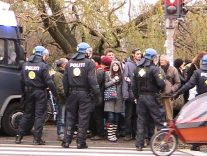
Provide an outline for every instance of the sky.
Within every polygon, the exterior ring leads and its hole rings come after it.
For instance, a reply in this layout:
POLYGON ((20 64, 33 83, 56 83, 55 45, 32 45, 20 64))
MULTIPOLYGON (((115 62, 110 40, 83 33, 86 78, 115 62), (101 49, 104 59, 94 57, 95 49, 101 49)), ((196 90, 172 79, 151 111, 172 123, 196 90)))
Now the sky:
MULTIPOLYGON (((136 17, 140 12, 140 6, 143 6, 145 4, 154 4, 159 1, 157 0, 131 0, 132 5, 134 6, 133 11, 131 11, 131 15, 132 17, 136 17)), ((119 19, 122 23, 125 23, 129 21, 128 11, 129 7, 129 4, 130 0, 125 0, 126 2, 125 6, 120 10, 116 13, 119 19)), ((188 3, 186 4, 189 5, 189 6, 195 4, 193 3, 204 1, 205 3, 205 0, 183 0, 188 3)), ((119 2, 124 0, 109 0, 113 3, 114 2, 119 2)))
MULTIPOLYGON (((131 7, 132 5, 131 9, 132 7, 131 12, 131 17, 135 17, 139 14, 141 9, 140 9, 143 5, 148 4, 154 4, 159 0, 131 0, 131 7)), ((120 10, 116 12, 117 15, 119 19, 122 23, 128 22, 129 20, 128 12, 129 8, 130 0, 126 0, 126 3, 122 9, 118 9, 120 10)), ((119 0, 112 0, 112 5, 114 1, 115 3, 121 1, 119 0)))

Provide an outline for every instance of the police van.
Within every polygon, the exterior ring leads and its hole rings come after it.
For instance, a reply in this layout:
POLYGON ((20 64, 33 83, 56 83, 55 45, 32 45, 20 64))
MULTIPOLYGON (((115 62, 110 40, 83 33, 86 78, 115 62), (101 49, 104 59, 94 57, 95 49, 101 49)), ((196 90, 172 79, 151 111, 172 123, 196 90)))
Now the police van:
MULTIPOLYGON (((22 28, 17 25, 17 21, 14 12, 8 10, 4 8, 0 8, 0 128, 7 134, 12 136, 16 135, 18 123, 23 113, 24 106, 21 102, 22 91, 21 87, 20 78, 21 67, 25 60, 25 54, 22 45, 21 32, 22 34, 22 28)), ((31 129, 33 124, 31 123, 30 129, 28 131, 31 129)), ((4 3, 0 1, 1 5, 4 3)))

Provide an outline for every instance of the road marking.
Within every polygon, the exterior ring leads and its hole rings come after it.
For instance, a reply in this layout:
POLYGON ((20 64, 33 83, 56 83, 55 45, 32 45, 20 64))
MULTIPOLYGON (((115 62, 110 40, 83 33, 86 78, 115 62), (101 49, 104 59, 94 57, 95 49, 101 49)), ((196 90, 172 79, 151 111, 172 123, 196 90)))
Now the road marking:
MULTIPOLYGON (((149 148, 144 148, 144 150, 140 152, 141 151, 136 151, 135 148, 115 147, 117 148, 111 147, 90 147, 87 149, 76 149, 76 146, 72 146, 72 148, 68 148, 68 149, 60 147, 61 146, 50 146, 48 147, 47 145, 43 146, 27 145, 14 145, 0 144, 0 155, 13 155, 18 156, 22 155, 37 156, 67 156, 65 155, 72 156, 98 156, 96 155, 103 156, 127 156, 148 155, 153 155, 149 148)), ((173 154, 176 155, 186 156, 187 155, 181 152, 177 151, 173 154)))

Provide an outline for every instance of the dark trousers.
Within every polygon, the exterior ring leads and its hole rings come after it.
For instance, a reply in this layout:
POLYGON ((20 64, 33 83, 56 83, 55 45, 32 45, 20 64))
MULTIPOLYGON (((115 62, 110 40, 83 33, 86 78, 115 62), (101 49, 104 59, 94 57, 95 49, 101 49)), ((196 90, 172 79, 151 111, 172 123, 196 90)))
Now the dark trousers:
POLYGON ((25 96, 24 105, 25 103, 24 113, 19 125, 18 130, 19 135, 25 135, 26 131, 27 133, 29 123, 35 119, 34 128, 34 138, 38 140, 39 139, 41 139, 42 135, 43 128, 47 111, 47 95, 46 90, 37 89, 31 92, 27 92, 25 96))
POLYGON ((154 122, 155 126, 157 126, 158 129, 161 129, 163 126, 163 115, 160 109, 160 103, 159 103, 154 95, 140 95, 138 100, 137 109, 136 107, 137 115, 137 132, 136 147, 144 147, 144 140, 146 132, 145 133, 146 129, 147 117, 149 114, 152 118, 154 122))
POLYGON ((91 100, 88 94, 88 92, 84 91, 71 91, 71 93, 68 98, 66 104, 66 129, 64 137, 64 142, 66 142, 71 143, 74 129, 75 125, 77 122, 78 120, 78 128, 77 143, 80 144, 85 144, 86 142, 86 138, 87 130, 89 126, 90 115, 92 107, 91 100))
POLYGON ((92 134, 95 135, 100 136, 104 136, 104 106, 95 106, 94 110, 91 115, 90 128, 92 130, 92 134))
POLYGON ((125 136, 128 135, 133 136, 131 135, 135 136, 136 128, 136 105, 133 99, 127 99, 125 102, 125 136))
POLYGON ((146 138, 149 142, 150 141, 154 133, 155 127, 154 122, 152 118, 148 112, 148 115, 146 117, 146 125, 145 129, 146 127, 145 132, 145 140, 146 138))

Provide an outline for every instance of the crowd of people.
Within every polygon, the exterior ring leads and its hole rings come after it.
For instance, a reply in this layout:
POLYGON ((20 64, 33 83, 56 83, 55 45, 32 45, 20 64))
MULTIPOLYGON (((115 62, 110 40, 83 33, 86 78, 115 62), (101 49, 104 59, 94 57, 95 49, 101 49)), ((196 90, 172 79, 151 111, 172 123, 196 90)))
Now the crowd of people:
MULTIPOLYGON (((104 55, 100 56, 99 54, 93 53, 92 49, 88 44, 83 42, 78 45, 77 52, 72 58, 61 58, 55 61, 55 73, 51 76, 47 74, 48 66, 45 62, 50 53, 44 47, 40 46, 35 47, 35 53, 24 65, 22 71, 22 89, 26 92, 25 99, 25 112, 19 126, 16 144, 20 144, 27 128, 27 123, 35 115, 34 143, 39 145, 46 144, 42 138, 42 133, 46 109, 46 94, 45 89, 49 87, 57 101, 58 113, 56 122, 58 139, 62 141, 62 147, 68 148, 72 141, 74 133, 77 132, 77 149, 87 148, 86 139, 89 131, 91 140, 99 140, 106 139, 111 142, 116 142, 119 137, 123 137, 124 141, 128 141, 136 139, 135 144, 137 150, 141 151, 149 142, 156 129, 158 130, 164 127, 164 123, 173 119, 182 107, 192 96, 188 90, 197 85, 198 95, 207 91, 207 86, 203 85, 206 79, 199 73, 206 72, 207 68, 207 52, 203 51, 199 52, 192 61, 184 60, 179 58, 174 60, 174 65, 172 66, 167 55, 161 55, 160 57, 155 49, 149 48, 143 51, 138 48, 132 50, 130 56, 122 61, 116 58, 114 50, 109 48, 104 50, 104 55), (200 69, 196 76, 195 72, 200 69)), ((198 149, 198 147, 194 147, 191 149, 198 149)))

